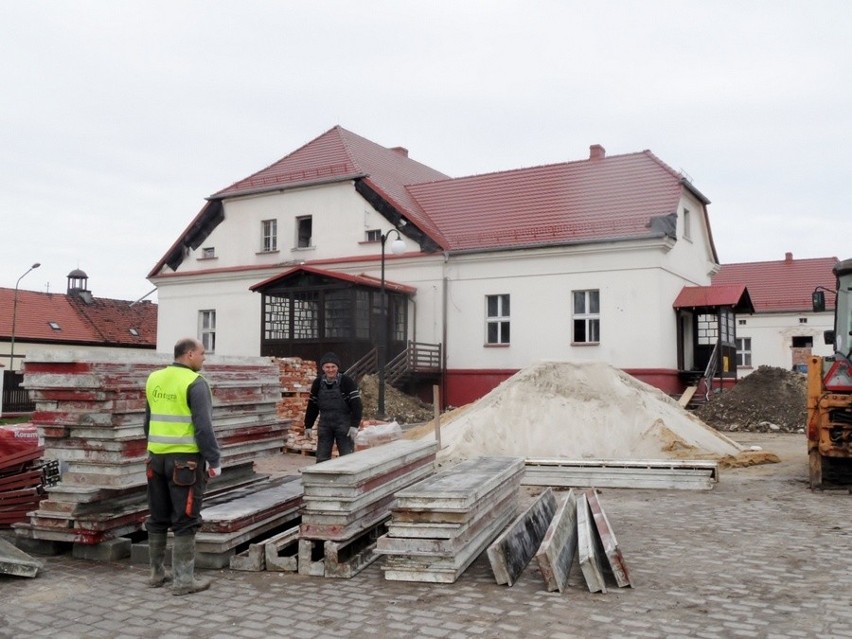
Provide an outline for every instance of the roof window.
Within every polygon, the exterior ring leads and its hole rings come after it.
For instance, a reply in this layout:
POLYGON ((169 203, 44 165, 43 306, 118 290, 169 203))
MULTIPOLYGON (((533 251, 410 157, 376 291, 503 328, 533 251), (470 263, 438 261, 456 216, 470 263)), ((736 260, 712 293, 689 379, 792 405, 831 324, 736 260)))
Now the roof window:
POLYGON ((61 330, 61 328, 58 323, 54 322, 48 322, 49 325, 52 330, 57 331, 61 330))
POLYGON ((134 336, 139 336, 139 332, 136 328, 131 327, 129 330, 130 334, 134 336))

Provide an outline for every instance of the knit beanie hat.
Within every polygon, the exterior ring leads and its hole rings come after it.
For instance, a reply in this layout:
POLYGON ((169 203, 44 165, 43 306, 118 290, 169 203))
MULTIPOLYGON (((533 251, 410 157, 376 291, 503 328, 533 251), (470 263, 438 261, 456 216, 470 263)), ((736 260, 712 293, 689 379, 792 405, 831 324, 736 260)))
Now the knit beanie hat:
POLYGON ((329 352, 322 356, 320 363, 320 369, 325 364, 329 363, 337 365, 339 369, 341 366, 340 360, 336 354, 332 352, 329 352))

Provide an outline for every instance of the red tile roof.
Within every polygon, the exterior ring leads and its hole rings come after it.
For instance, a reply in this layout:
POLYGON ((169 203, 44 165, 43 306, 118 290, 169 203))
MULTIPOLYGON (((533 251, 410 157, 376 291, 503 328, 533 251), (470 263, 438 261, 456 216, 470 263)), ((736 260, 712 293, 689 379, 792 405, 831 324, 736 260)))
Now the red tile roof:
MULTIPOLYGON (((450 251, 497 249, 571 243, 584 243, 674 236, 678 200, 686 189, 704 204, 710 202, 685 179, 649 151, 605 158, 602 152, 593 159, 453 179, 409 158, 405 149, 383 147, 337 125, 315 139, 271 165, 209 196, 212 202, 240 195, 353 179, 359 192, 395 224, 403 220, 411 224, 404 234, 427 240, 420 245, 450 251)), ((197 249, 203 239, 221 219, 205 206, 148 276, 156 276, 166 263, 176 269, 182 259, 184 245, 197 249)), ((709 245, 716 256, 711 236, 709 245)))
MULTIPOLYGON (((812 312, 811 294, 818 285, 834 290, 836 283, 832 269, 839 259, 832 257, 794 260, 790 255, 786 260, 745 263, 724 264, 712 280, 713 286, 736 283, 744 284, 749 290, 756 312, 812 312)), ((826 294, 826 308, 833 310, 835 302, 834 295, 826 294)))
POLYGON ((663 233, 650 225, 651 219, 676 213, 683 189, 682 178, 648 151, 640 153, 529 168, 410 186, 409 190, 455 250, 658 237, 663 233))
POLYGON ((704 286, 687 286, 682 289, 673 304, 673 308, 731 307, 740 312, 755 312, 747 288, 741 284, 736 285, 704 286))
MULTIPOLYGON (((92 303, 88 304, 76 294, 56 294, 19 290, 17 294, 17 309, 15 313, 15 341, 45 342, 72 345, 109 346, 148 348, 156 348, 157 316, 157 305, 145 300, 130 307, 131 302, 127 301, 91 297, 92 303), (51 329, 51 321, 59 326, 59 330, 51 329), (140 334, 135 336, 129 332, 132 327, 140 334)), ((0 288, 0 336, 5 340, 11 340, 14 304, 14 289, 0 288)))
MULTIPOLYGON (((307 273, 335 280, 339 280, 379 289, 381 288, 381 280, 367 275, 354 275, 307 266, 300 265, 287 270, 251 286, 250 290, 254 291, 261 290, 271 284, 288 278, 298 273, 307 273)), ((393 282, 386 279, 385 286, 386 290, 406 293, 412 295, 416 293, 416 287, 406 285, 393 282)))

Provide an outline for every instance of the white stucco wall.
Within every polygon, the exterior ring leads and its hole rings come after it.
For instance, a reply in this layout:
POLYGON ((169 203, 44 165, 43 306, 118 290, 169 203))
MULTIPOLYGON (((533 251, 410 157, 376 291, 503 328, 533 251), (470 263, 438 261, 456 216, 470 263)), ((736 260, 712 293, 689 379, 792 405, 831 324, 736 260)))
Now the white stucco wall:
MULTIPOLYGON (((406 237, 408 256, 387 256, 385 279, 417 288, 410 310, 410 338, 425 342, 445 342, 449 368, 519 369, 538 359, 605 361, 624 368, 677 368, 676 325, 672 304, 683 285, 707 285, 714 268, 700 202, 685 196, 681 206, 691 208, 691 241, 664 239, 451 256, 418 254, 419 247, 406 237), (598 289, 601 293, 601 343, 594 345, 572 344, 572 290, 598 289), (511 295, 511 345, 485 346, 485 296, 492 294, 511 295)), ((327 260, 319 268, 380 278, 380 243, 364 241, 367 229, 389 230, 393 227, 356 193, 350 181, 239 199, 225 202, 225 219, 184 262, 175 275, 152 279, 158 286, 158 351, 169 352, 177 338, 198 334, 198 315, 201 310, 216 310, 217 354, 259 356, 261 296, 248 287, 284 271, 302 260, 327 260), (313 222, 312 249, 295 250, 295 218, 311 214, 313 222), (277 218, 279 252, 260 254, 262 220, 277 218), (204 247, 215 247, 216 259, 197 259, 204 247)))
POLYGON ((810 336, 813 340, 812 355, 827 356, 833 354, 833 346, 824 344, 824 331, 833 328, 833 312, 821 313, 806 312, 798 314, 790 313, 768 313, 738 316, 737 338, 751 338, 752 368, 739 368, 738 373, 741 378, 762 365, 777 367, 790 370, 793 363, 792 341, 794 336, 810 336), (802 323, 802 318, 808 321, 802 323))

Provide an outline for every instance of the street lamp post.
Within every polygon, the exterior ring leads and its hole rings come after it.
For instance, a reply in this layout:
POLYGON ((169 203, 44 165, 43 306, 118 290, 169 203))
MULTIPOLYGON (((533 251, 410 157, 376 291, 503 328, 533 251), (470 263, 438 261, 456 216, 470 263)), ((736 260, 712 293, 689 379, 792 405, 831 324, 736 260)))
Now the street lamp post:
POLYGON ((10 344, 10 365, 9 370, 14 372, 14 350, 15 342, 16 320, 16 315, 18 295, 18 288, 21 280, 33 270, 40 267, 40 263, 36 262, 22 275, 18 279, 14 290, 13 301, 13 309, 12 324, 10 344))
POLYGON ((378 352, 378 402, 377 411, 379 418, 385 419, 385 370, 388 345, 388 327, 389 319, 385 280, 385 244, 390 234, 395 232, 397 239, 391 243, 391 253, 400 254, 405 251, 406 245, 397 229, 392 229, 381 236, 381 283, 380 294, 382 311, 380 321, 380 340, 378 352))

